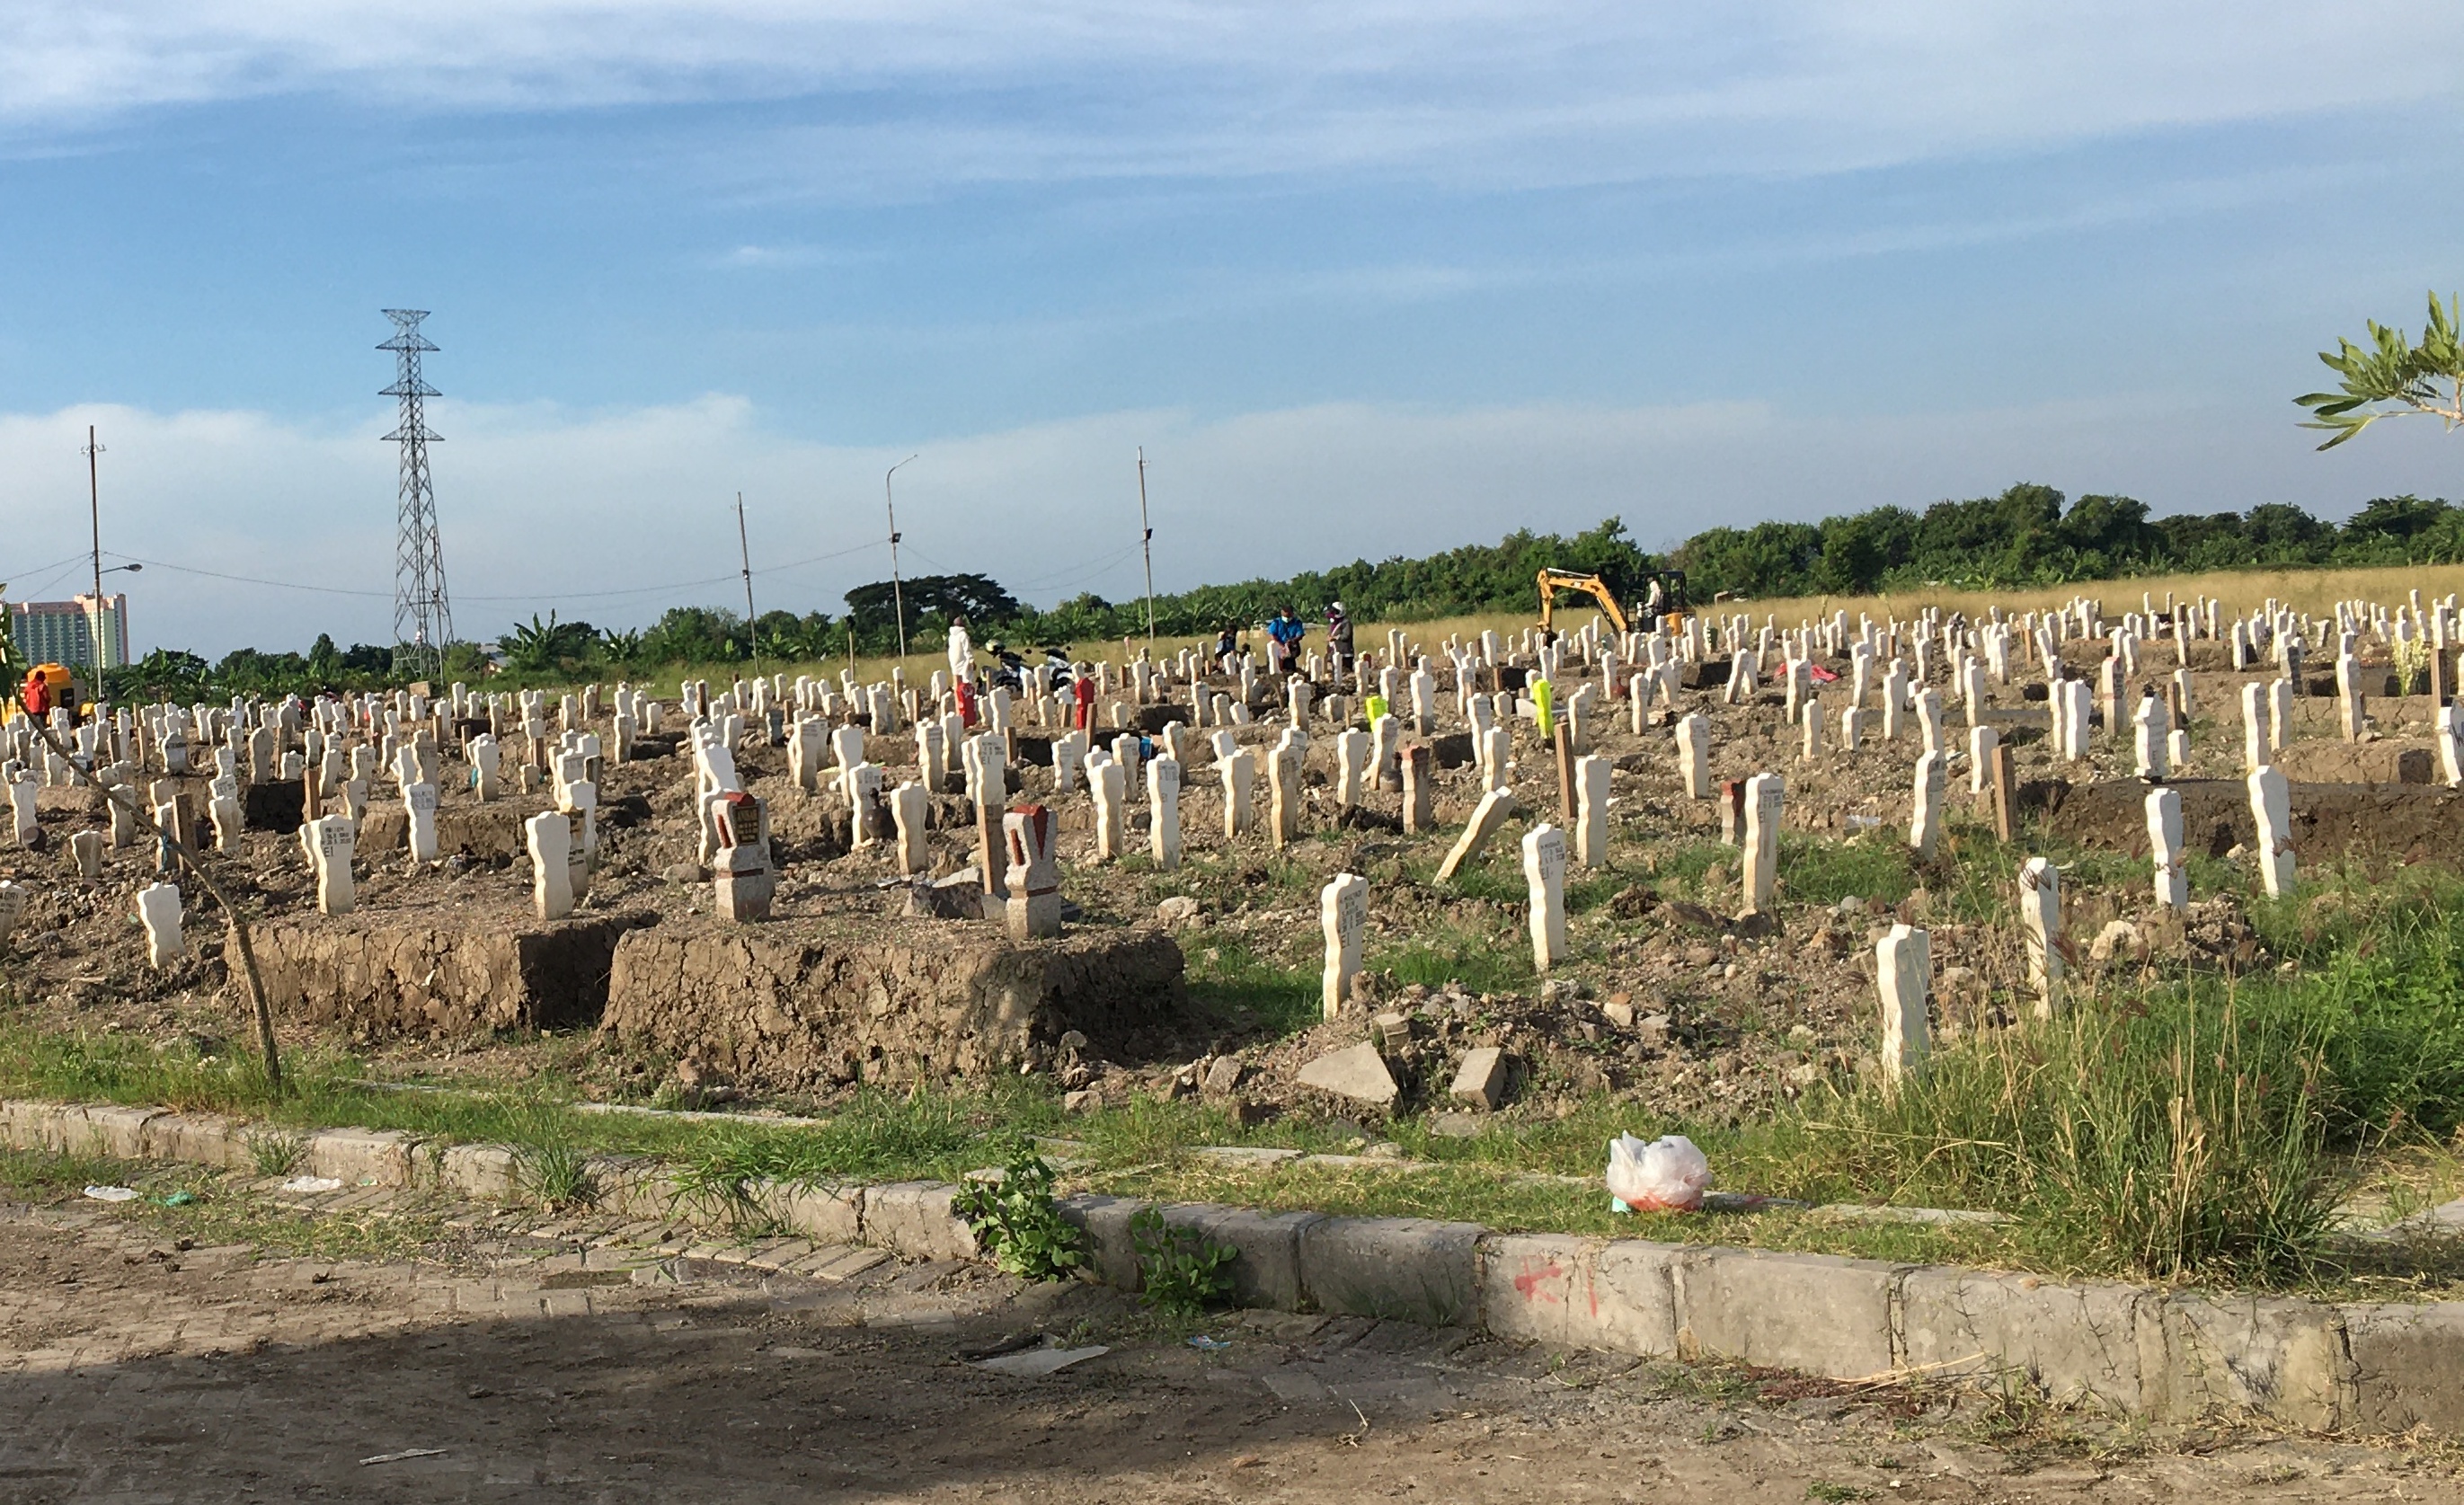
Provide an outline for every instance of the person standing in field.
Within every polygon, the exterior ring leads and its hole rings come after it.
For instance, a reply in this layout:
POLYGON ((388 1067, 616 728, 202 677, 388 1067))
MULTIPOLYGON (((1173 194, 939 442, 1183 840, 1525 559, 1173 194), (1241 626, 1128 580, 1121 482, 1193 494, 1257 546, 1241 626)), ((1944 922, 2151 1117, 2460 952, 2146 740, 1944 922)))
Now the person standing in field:
POLYGON ((972 681, 974 668, 972 643, 964 615, 954 615, 949 631, 947 651, 950 674, 954 685, 972 681))
POLYGON ((1331 677, 1338 679, 1349 670, 1353 659, 1353 627, 1342 602, 1336 600, 1330 606, 1327 613, 1328 648, 1331 677))

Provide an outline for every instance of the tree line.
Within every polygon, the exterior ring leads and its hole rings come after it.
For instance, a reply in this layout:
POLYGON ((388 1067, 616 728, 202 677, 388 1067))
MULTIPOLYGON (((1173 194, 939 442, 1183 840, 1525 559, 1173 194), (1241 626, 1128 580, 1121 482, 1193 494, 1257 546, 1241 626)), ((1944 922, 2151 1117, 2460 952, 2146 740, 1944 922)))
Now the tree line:
MULTIPOLYGON (((2341 526, 2285 503, 2234 512, 2151 516, 2147 505, 2122 495, 2079 496, 2028 482, 1992 496, 1938 502, 1922 510, 1886 506, 1818 520, 1705 529, 1661 554, 1641 549, 1617 516, 1572 535, 1518 530, 1496 543, 1198 588, 1154 599, 1155 632, 1184 638, 1254 625, 1287 605, 1314 626, 1338 599, 1357 621, 1407 621, 1536 608, 1535 576, 1543 566, 1599 575, 1622 600, 1639 600, 1651 571, 1682 569, 1696 602, 1923 589, 2043 586, 2181 571, 2449 563, 2464 560, 2464 508, 2409 495, 2374 499, 2341 526)), ((998 641, 1029 655, 1048 644, 1144 637, 1148 603, 1083 594, 1045 610, 1020 601, 987 575, 949 574, 863 584, 846 594, 844 613, 766 611, 752 619, 718 606, 675 606, 645 629, 604 630, 584 622, 535 616, 488 645, 457 642, 445 652, 449 680, 506 674, 516 683, 634 675, 675 665, 815 662, 895 652, 903 605, 906 641, 919 651, 935 652, 955 617, 965 615, 980 646, 998 641)), ((399 682, 391 648, 359 643, 343 649, 322 634, 306 654, 244 648, 213 661, 165 648, 107 675, 115 698, 181 698, 373 687, 399 682)))
POLYGON ((2054 585, 2149 574, 2257 568, 2358 567, 2450 562, 2464 558, 2464 509, 2409 495, 2374 499, 2341 527, 2289 504, 2265 504, 2241 512, 2150 516, 2147 505, 2126 496, 2086 495, 2066 503, 2062 491, 2023 483, 1991 497, 1936 502, 1922 512, 1888 506, 1806 523, 1765 522, 1746 529, 1717 528, 1696 534, 1671 552, 1696 590, 1750 596, 1857 595, 1936 586, 1984 589, 2054 585))

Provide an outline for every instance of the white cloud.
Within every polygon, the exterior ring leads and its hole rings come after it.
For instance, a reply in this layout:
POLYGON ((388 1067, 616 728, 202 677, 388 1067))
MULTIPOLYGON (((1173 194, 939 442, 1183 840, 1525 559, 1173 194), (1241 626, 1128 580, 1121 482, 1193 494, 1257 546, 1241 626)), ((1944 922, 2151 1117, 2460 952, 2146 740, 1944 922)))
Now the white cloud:
MULTIPOLYGON (((2450 490, 2455 447, 2426 425, 2318 456, 2292 413, 2206 408, 2163 398, 1813 421, 1757 403, 1632 408, 1559 404, 1458 409, 1334 404, 1208 419, 1175 410, 1133 411, 928 441, 896 481, 909 572, 982 571, 1045 604, 1083 590, 1126 600, 1139 590, 1134 447, 1148 448, 1159 588, 1171 589, 1490 541, 1512 528, 1576 530, 1617 513, 1647 546, 1711 526, 1989 492, 2020 479, 2137 495, 2162 511, 2209 511, 2287 499, 2337 515, 2375 493, 2450 490)), ((614 626, 644 623, 670 604, 740 602, 733 502, 745 491, 760 607, 838 610, 847 588, 887 575, 881 471, 908 451, 820 445, 776 432, 743 398, 715 395, 680 405, 605 412, 435 404, 433 466, 457 627, 489 637, 538 609, 614 626)), ((12 520, 0 573, 20 600, 43 578, 22 573, 86 549, 84 425, 102 429, 105 550, 166 564, 366 593, 338 596, 231 582, 158 567, 126 582, 139 646, 303 648, 321 630, 345 643, 389 639, 394 471, 380 425, 295 425, 252 413, 79 408, 0 418, 0 513, 12 520)), ((52 572, 57 595, 78 588, 73 569, 52 572)))
POLYGON ((19 0, 0 11, 0 119, 39 136, 146 107, 320 93, 417 109, 532 111, 650 103, 826 98, 831 120, 780 136, 780 151, 809 153, 808 172, 889 184, 1375 169, 1521 183, 1592 181, 1742 169, 1801 171, 2035 146, 2157 127, 2454 100, 2452 60, 2464 37, 2464 11, 2367 0, 2329 8, 2288 0, 2079 0, 2054 7, 2003 0, 1770 0, 1705 9, 1564 0, 1381 0, 1346 6, 1138 0, 451 0, 417 8, 355 0, 19 0))
POLYGON ((801 243, 776 245, 743 244, 712 258, 710 265, 718 270, 737 271, 792 270, 819 266, 843 266, 875 258, 861 252, 801 243))

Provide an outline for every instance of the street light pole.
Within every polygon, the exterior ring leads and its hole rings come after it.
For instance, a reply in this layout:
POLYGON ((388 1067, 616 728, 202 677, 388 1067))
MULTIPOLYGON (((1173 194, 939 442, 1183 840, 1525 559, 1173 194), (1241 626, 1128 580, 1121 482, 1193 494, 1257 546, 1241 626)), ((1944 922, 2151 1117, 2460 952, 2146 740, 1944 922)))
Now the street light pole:
POLYGON ((899 569, 897 548, 901 536, 895 521, 894 503, 891 488, 891 478, 896 470, 919 456, 913 454, 889 469, 885 475, 885 500, 890 531, 889 535, 893 579, 893 600, 899 654, 902 661, 908 656, 908 644, 903 613, 903 587, 899 569))
POLYGON ((751 571, 749 564, 749 546, 746 535, 743 499, 740 491, 737 494, 736 511, 739 531, 739 544, 741 567, 747 605, 746 621, 748 636, 748 646, 752 651, 752 657, 757 664, 759 660, 758 642, 751 571))
POLYGON ((1142 541, 1145 562, 1147 637, 1149 647, 1152 653, 1155 632, 1152 563, 1152 545, 1153 530, 1149 522, 1146 478, 1146 464, 1143 454, 1143 446, 1137 447, 1137 469, 1141 513, 1142 541))
POLYGON ((102 566, 100 560, 99 508, 99 456, 101 451, 95 425, 89 425, 89 445, 83 450, 89 460, 90 500, 94 576, 91 629, 96 673, 96 699, 103 699, 100 682, 102 671, 109 666, 103 622, 102 566))

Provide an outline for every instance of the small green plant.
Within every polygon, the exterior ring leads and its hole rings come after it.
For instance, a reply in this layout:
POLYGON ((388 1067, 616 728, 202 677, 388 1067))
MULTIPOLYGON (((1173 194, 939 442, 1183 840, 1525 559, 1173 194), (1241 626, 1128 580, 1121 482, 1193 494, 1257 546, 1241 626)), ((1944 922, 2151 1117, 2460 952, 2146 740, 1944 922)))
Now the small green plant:
POLYGON ((1816 1480, 1806 1486, 1805 1498, 1830 1505, 1842 1505, 1846 1503, 1873 1498, 1874 1492, 1869 1488, 1840 1484, 1825 1480, 1816 1480))
POLYGON ((1232 1278, 1227 1268, 1238 1255, 1233 1248, 1208 1240, 1195 1231, 1171 1228, 1152 1205, 1135 1215, 1131 1222, 1133 1244, 1141 1271, 1141 1301, 1151 1309, 1172 1316, 1192 1317, 1230 1297, 1232 1278))
POLYGON ((595 1206, 602 1194, 586 1150, 570 1143, 558 1142, 523 1146, 518 1152, 523 1186, 543 1209, 555 1213, 578 1211, 595 1206))
POLYGON ((251 1157, 259 1175, 267 1177, 286 1175, 296 1168, 306 1151, 305 1140, 297 1134, 278 1131, 260 1131, 250 1136, 248 1141, 251 1157))
POLYGON ((954 1200, 954 1211, 970 1225, 983 1248, 1003 1271, 1033 1280, 1058 1280, 1083 1262, 1077 1230, 1058 1216, 1051 1193, 1055 1176, 1050 1167, 1023 1140, 1011 1145, 999 1181, 969 1182, 954 1200))

